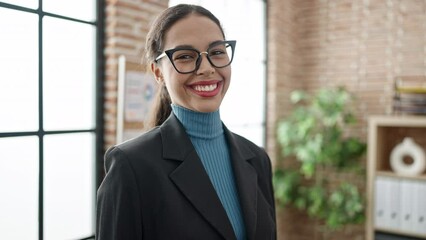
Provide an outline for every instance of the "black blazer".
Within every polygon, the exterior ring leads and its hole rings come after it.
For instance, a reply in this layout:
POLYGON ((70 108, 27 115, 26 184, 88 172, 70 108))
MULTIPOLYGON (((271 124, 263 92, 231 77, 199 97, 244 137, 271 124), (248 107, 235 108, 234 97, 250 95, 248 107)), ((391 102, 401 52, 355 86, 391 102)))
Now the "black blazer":
MULTIPOLYGON (((101 240, 187 240, 191 239, 202 240, 232 240, 236 239, 232 226, 208 176, 190 140, 183 127, 175 115, 171 114, 164 124, 134 139, 109 149, 106 154, 105 166, 107 174, 98 191, 97 200, 97 216, 96 239, 101 240)), ((230 149, 231 159, 248 238, 248 240, 263 240, 276 239, 276 228, 275 209, 271 177, 271 164, 266 152, 244 138, 231 132, 225 126, 225 133, 230 149)))

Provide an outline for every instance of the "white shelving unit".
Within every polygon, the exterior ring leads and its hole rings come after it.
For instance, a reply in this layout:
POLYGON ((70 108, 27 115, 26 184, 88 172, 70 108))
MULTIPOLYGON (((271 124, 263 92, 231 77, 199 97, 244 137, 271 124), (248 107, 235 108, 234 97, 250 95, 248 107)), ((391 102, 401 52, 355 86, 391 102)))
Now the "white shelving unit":
MULTIPOLYGON (((392 204, 400 207, 417 207, 417 204, 405 204, 406 198, 415 201, 419 200, 423 197, 419 194, 412 196, 408 196, 404 193, 408 192, 407 185, 417 185, 419 190, 426 185, 426 173, 416 176, 402 176, 392 171, 389 160, 392 149, 406 137, 411 137, 419 145, 426 150, 426 117, 420 116, 374 116, 369 119, 367 169, 368 167, 367 186, 367 205, 366 240, 374 240, 374 233, 378 231, 386 233, 392 233, 409 237, 415 237, 421 239, 426 239, 426 232, 420 231, 413 225, 411 229, 404 227, 404 223, 403 214, 398 213, 391 213, 398 219, 386 219, 385 224, 381 221, 381 213, 380 208, 391 208, 392 204), (383 185, 383 180, 390 182, 383 185), (379 179, 379 183, 375 182, 379 179)), ((417 209, 418 212, 426 212, 426 208, 417 209)), ((426 198, 422 205, 426 207, 426 198)), ((389 212, 384 213, 389 214, 389 212)))

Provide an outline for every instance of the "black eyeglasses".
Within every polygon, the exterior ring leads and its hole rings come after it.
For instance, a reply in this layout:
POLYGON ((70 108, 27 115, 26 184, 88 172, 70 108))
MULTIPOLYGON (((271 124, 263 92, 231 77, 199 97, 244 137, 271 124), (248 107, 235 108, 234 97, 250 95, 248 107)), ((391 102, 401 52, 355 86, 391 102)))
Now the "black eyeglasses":
POLYGON ((164 51, 163 53, 158 56, 155 60, 156 63, 165 56, 169 58, 176 71, 182 74, 191 73, 197 70, 200 66, 202 59, 201 55, 206 53, 206 56, 211 65, 217 68, 222 68, 230 65, 233 59, 235 49, 236 41, 234 40, 227 41, 222 41, 216 42, 210 45, 208 49, 204 52, 200 52, 194 48, 186 47, 180 47, 164 51))

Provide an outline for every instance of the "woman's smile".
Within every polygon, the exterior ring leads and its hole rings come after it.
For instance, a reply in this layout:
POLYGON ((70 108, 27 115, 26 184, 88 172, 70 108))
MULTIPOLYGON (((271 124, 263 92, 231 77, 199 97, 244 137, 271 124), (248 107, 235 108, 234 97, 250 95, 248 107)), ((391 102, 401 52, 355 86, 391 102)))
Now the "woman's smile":
POLYGON ((188 85, 187 85, 192 92, 202 97, 213 97, 220 93, 223 85, 223 81, 215 80, 211 80, 213 81, 201 81, 188 85))

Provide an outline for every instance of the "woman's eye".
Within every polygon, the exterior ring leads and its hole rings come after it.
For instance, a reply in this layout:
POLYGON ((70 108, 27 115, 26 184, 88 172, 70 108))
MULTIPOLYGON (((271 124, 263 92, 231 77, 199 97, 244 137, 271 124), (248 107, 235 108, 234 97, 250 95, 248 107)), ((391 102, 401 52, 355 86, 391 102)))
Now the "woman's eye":
POLYGON ((180 50, 176 52, 175 51, 173 58, 174 60, 181 61, 188 61, 193 60, 197 58, 197 53, 195 51, 185 50, 180 50))
POLYGON ((223 50, 213 50, 211 51, 210 51, 209 55, 212 56, 225 54, 227 53, 223 50))
POLYGON ((178 56, 174 59, 181 60, 193 59, 193 56, 189 55, 182 55, 178 56))

